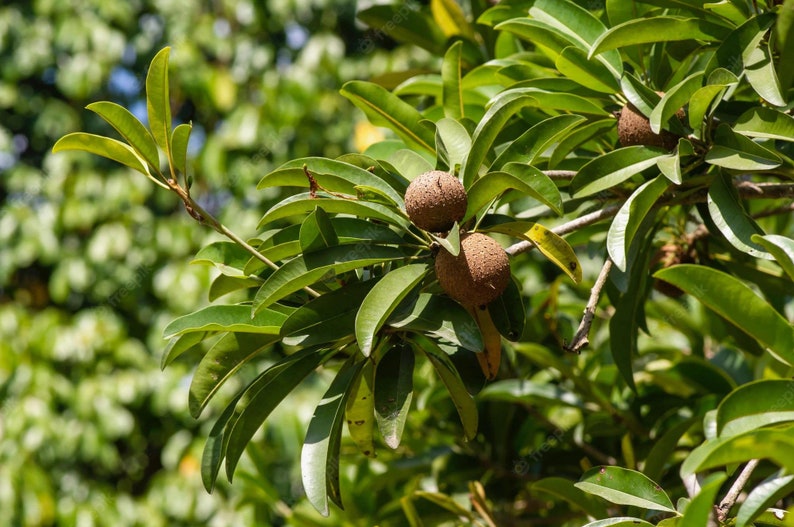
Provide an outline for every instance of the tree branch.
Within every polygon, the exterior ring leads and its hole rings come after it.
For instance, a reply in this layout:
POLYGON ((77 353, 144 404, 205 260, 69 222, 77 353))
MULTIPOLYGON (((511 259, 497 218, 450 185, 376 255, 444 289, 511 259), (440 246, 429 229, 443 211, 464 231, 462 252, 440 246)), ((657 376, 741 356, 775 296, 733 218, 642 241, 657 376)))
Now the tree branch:
POLYGON ((613 263, 611 259, 607 258, 591 290, 590 296, 584 311, 584 315, 576 332, 570 344, 563 347, 565 350, 579 354, 589 343, 588 335, 594 318, 597 305, 603 288, 607 279, 613 263))
POLYGON ((721 523, 725 522, 730 510, 735 504, 739 496, 743 490, 754 470, 761 461, 757 459, 752 459, 746 464, 726 495, 720 503, 715 509, 717 520, 721 523))

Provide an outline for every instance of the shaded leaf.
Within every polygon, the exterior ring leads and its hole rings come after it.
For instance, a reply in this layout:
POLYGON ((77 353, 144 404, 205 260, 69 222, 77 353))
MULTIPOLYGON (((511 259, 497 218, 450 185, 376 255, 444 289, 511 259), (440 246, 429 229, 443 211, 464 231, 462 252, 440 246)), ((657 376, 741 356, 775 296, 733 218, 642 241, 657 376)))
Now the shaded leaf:
POLYGON ((768 508, 787 496, 791 496, 794 491, 794 475, 781 475, 778 473, 771 476, 751 489, 742 503, 736 516, 736 527, 743 527, 747 525, 760 515, 768 508))
POLYGON ((675 116, 679 110, 687 104, 694 93, 702 86, 703 76, 703 72, 695 72, 674 86, 668 89, 651 113, 649 117, 649 121, 651 129, 654 133, 659 134, 669 120, 675 116))
POLYGON ((616 466, 599 466, 588 470, 574 486, 587 492, 601 497, 615 504, 635 506, 645 509, 656 510, 675 513, 675 509, 669 497, 659 485, 640 472, 616 466))
POLYGON ((558 477, 546 477, 531 484, 530 488, 532 493, 544 493, 564 500, 575 508, 580 509, 590 516, 595 517, 603 517, 608 515, 605 507, 598 501, 588 494, 574 486, 574 482, 564 478, 558 477))
POLYGON ((198 347, 208 336, 208 332, 190 332, 171 339, 163 353, 160 366, 162 370, 183 354, 198 347))
POLYGON ((233 242, 219 241, 204 246, 196 255, 190 263, 212 265, 225 275, 237 277, 244 277, 249 276, 243 271, 251 257, 251 253, 239 245, 233 242))
POLYGON ((414 353, 410 347, 401 342, 387 349, 376 365, 375 376, 375 415, 380 433, 386 445, 394 450, 399 446, 405 423, 413 395, 413 374, 415 362, 414 353))
POLYGON ((560 386, 548 383, 542 383, 524 379, 507 379, 494 382, 485 387, 479 394, 479 400, 493 400, 524 404, 531 402, 540 405, 562 405, 579 408, 584 408, 584 402, 579 395, 560 386))
POLYGON ((392 318, 388 320, 387 324, 395 328, 426 333, 435 337, 443 339, 453 344, 475 352, 482 350, 483 346, 482 336, 475 322, 466 309, 456 302, 447 297, 422 292, 408 310, 395 312, 392 318))
POLYGON ((327 213, 338 213, 384 221, 407 230, 410 224, 407 219, 391 208, 379 204, 349 199, 339 199, 320 194, 313 198, 310 193, 300 193, 283 200, 276 205, 270 208, 260 221, 258 229, 274 221, 292 216, 304 214, 313 210, 317 207, 322 207, 327 213))
POLYGON ((523 333, 526 321, 526 311, 521 294, 520 287, 515 278, 516 277, 512 277, 504 292, 487 306, 489 312, 495 326, 501 335, 507 339, 514 342, 519 340, 523 333))
POLYGON ((764 233, 752 218, 747 214, 729 177, 718 175, 710 185, 707 198, 708 209, 710 218, 728 242, 739 250, 758 258, 771 259, 773 258, 763 247, 752 240, 753 235, 763 235, 764 233))
POLYGON ((691 264, 680 264, 656 272, 654 276, 675 286, 693 296, 705 305, 768 348, 770 352, 780 360, 790 365, 794 363, 794 329, 788 321, 749 287, 737 279, 723 272, 703 266, 691 264))
POLYGON ((566 135, 575 127, 584 121, 584 117, 577 115, 557 115, 541 121, 519 136, 501 153, 490 167, 491 171, 501 170, 506 164, 513 162, 519 162, 530 166, 539 155, 543 154, 549 147, 566 135))
POLYGON ((564 49, 556 59, 555 64, 558 70, 567 77, 588 88, 599 92, 611 94, 618 92, 620 88, 618 80, 604 63, 594 58, 588 58, 587 52, 579 47, 569 46, 564 49))
POLYGON ((717 493, 720 491, 722 484, 727 478, 726 474, 721 472, 708 475, 700 485, 700 489, 687 506, 681 519, 681 525, 708 525, 710 517, 714 509, 714 503, 717 493))
POLYGON ((750 137, 782 140, 787 141, 794 141, 794 117, 775 109, 768 108, 761 106, 755 106, 743 114, 737 119, 733 130, 743 135, 750 137))
POLYGON ((763 235, 752 234, 751 241, 764 247, 774 258, 781 266, 791 279, 794 280, 794 240, 783 236, 771 234, 769 235, 763 235))
POLYGON ((331 222, 326 212, 320 207, 316 207, 301 224, 299 234, 299 239, 302 252, 306 253, 335 246, 339 244, 339 240, 331 222))
POLYGON ((208 435, 202 455, 201 466, 201 472, 202 482, 207 492, 212 494, 220 468, 226 454, 226 448, 228 437, 223 433, 227 425, 234 415, 234 411, 237 403, 243 395, 245 391, 240 391, 227 405, 218 417, 208 435))
POLYGON ((438 56, 443 54, 446 37, 433 18, 427 14, 417 11, 411 7, 399 4, 376 4, 361 10, 357 14, 357 18, 372 28, 377 28, 396 40, 402 42, 416 45, 438 56))
POLYGON ((629 517, 617 517, 613 518, 609 518, 601 520, 597 520, 586 524, 582 527, 643 527, 648 526, 653 527, 653 524, 639 518, 629 517))
POLYGON ((765 428, 753 430, 742 434, 707 441, 694 449, 684 461, 681 467, 681 473, 683 477, 708 469, 746 462, 755 459, 768 459, 790 472, 794 471, 794 426, 779 428, 765 428))
POLYGON ((368 293, 362 302, 355 320, 355 335, 362 354, 366 357, 370 355, 375 343, 375 336, 387 319, 402 301, 425 276, 429 271, 427 264, 410 264, 391 271, 381 278, 368 293))
POLYGON ((375 420, 374 414, 375 400, 373 391, 374 385, 374 362, 370 360, 365 360, 362 368, 353 385, 346 403, 345 412, 345 418, 350 435, 362 454, 368 457, 376 457, 373 435, 375 420))

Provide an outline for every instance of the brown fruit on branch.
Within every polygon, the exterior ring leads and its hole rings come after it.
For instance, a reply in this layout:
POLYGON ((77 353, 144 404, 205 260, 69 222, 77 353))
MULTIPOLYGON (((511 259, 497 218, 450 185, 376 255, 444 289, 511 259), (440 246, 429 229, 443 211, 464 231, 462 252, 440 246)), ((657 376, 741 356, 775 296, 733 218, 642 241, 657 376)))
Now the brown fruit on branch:
POLYGON ((510 280, 510 268, 508 256, 498 242, 483 233, 473 233, 462 236, 460 244, 460 252, 457 258, 442 248, 436 257, 435 264, 436 275, 443 290, 451 297, 464 305, 473 307, 485 305, 496 299, 506 288, 510 280))
MULTIPOLYGON (((618 120, 618 137, 621 146, 643 145, 663 148, 667 150, 671 150, 675 148, 678 142, 679 136, 667 130, 662 129, 660 134, 656 134, 651 130, 649 119, 644 115, 631 103, 627 103, 621 111, 618 120)), ((679 110, 676 115, 680 119, 684 117, 684 110, 679 110)))
POLYGON ((464 217, 467 206, 467 197, 465 189, 459 179, 450 173, 438 170, 433 170, 420 175, 409 184, 405 194, 405 208, 410 219, 418 227, 427 231, 439 233, 448 231, 456 221, 460 221, 464 217))

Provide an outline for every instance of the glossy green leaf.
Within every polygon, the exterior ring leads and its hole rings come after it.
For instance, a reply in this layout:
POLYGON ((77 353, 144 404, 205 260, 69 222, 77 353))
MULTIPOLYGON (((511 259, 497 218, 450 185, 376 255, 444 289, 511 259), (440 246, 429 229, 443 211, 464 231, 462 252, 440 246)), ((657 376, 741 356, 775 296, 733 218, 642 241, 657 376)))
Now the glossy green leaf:
MULTIPOLYGON (((382 31, 399 42, 416 45, 438 56, 443 55, 446 38, 443 32, 432 17, 427 14, 400 4, 374 4, 358 12, 356 17, 369 26, 382 31)), ((366 47, 374 46, 374 43, 365 41, 366 47)))
POLYGON ((155 141, 171 160, 171 114, 169 92, 168 69, 168 62, 170 51, 170 47, 166 47, 157 53, 150 63, 146 79, 146 91, 148 120, 151 131, 155 141))
POLYGON ((627 72, 621 79, 621 88, 626 98, 646 117, 650 115, 661 99, 661 97, 657 92, 650 88, 641 80, 634 75, 627 72))
POLYGON ((202 455, 201 466, 201 472, 202 482, 207 492, 212 494, 221 465, 225 457, 228 437, 224 432, 229 422, 233 417, 235 408, 237 403, 243 395, 245 391, 240 391, 227 405, 215 421, 208 435, 202 455))
POLYGON ((515 17, 500 23, 495 26, 495 30, 513 33, 524 40, 531 43, 535 46, 542 46, 545 52, 555 59, 561 54, 562 50, 568 47, 572 43, 581 45, 578 41, 573 41, 568 34, 557 29, 551 25, 534 19, 526 18, 522 15, 521 17, 515 17))
POLYGON ((748 462, 754 459, 767 459, 790 472, 794 471, 794 427, 790 426, 779 428, 765 428, 752 430, 743 434, 706 441, 693 450, 681 466, 681 473, 682 477, 713 468, 748 462))
POLYGON ((777 62, 779 79, 783 90, 788 90, 794 83, 794 69, 787 67, 794 59, 794 5, 791 0, 785 0, 778 14, 776 22, 776 36, 777 46, 780 56, 777 62))
POLYGON ((158 151, 154 139, 149 131, 129 110, 115 103, 106 101, 101 101, 87 105, 86 108, 94 112, 108 122, 150 166, 159 169, 160 164, 158 151))
POLYGON ((585 197, 606 190, 623 182, 633 176, 655 165, 659 159, 668 154, 662 148, 649 147, 637 145, 621 148, 611 151, 590 161, 581 168, 571 182, 571 191, 576 198, 585 197))
POLYGON ((247 386, 242 397, 235 406, 234 414, 223 437, 226 442, 226 473, 230 483, 240 458, 254 435, 273 410, 312 372, 335 354, 337 350, 325 349, 306 349, 284 358, 264 371, 247 386))
POLYGON ((185 353, 196 348, 209 336, 208 332, 190 332, 171 339, 163 353, 161 360, 161 369, 164 369, 180 356, 185 353))
POLYGON ((476 403, 468 391, 457 370, 447 354, 439 348, 436 342, 420 334, 415 334, 410 337, 417 350, 421 351, 430 361, 447 389, 459 415, 463 427, 464 439, 471 440, 476 436, 478 424, 478 415, 476 403))
POLYGON ((449 118, 442 118, 436 122, 436 147, 440 155, 447 163, 451 171, 455 172, 461 165, 471 149, 471 138, 465 127, 457 121, 449 118))
POLYGON ((675 513, 675 509, 669 497, 659 485, 640 472, 616 466, 597 466, 587 471, 575 485, 579 489, 603 498, 615 504, 635 506, 645 509, 656 510, 675 513))
POLYGON ((476 181, 480 170, 498 134, 510 119, 521 109, 532 104, 534 100, 529 97, 520 96, 515 98, 505 98, 491 106, 483 117, 475 130, 472 140, 472 146, 461 170, 463 183, 467 190, 476 181))
POLYGON ((764 233, 752 218, 745 211, 730 177, 717 175, 709 188, 707 201, 709 216, 720 232, 728 242, 739 250, 758 258, 770 259, 774 258, 763 247, 752 240, 753 235, 763 235, 764 233))
POLYGON ((643 44, 687 40, 699 40, 709 42, 721 42, 730 30, 724 27, 699 18, 690 18, 660 15, 652 17, 630 20, 613 27, 604 33, 594 42, 589 55, 594 56, 607 51, 638 44, 643 44))
POLYGON ((618 269, 626 272, 629 248, 640 226, 659 198, 669 186, 668 180, 662 176, 658 176, 637 188, 621 207, 611 223, 607 236, 607 249, 610 257, 618 269))
POLYGON ((794 117, 775 109, 759 106, 755 106, 744 113, 737 119, 733 130, 745 136, 759 138, 774 139, 788 141, 794 141, 794 117))
POLYGON ((273 187, 310 187, 310 181, 306 174, 306 169, 322 189, 331 192, 347 194, 353 197, 357 195, 356 188, 362 186, 371 186, 381 191, 397 204, 402 205, 403 201, 401 194, 385 181, 372 172, 354 165, 342 161, 315 157, 307 157, 290 161, 264 176, 257 185, 257 189, 273 187))
POLYGON ((342 86, 341 93, 350 100, 365 113, 373 124, 387 127, 392 130, 409 145, 434 153, 434 132, 419 123, 424 118, 415 108, 380 86, 373 83, 362 81, 349 81, 342 86))
MULTIPOLYGON (((568 0, 535 0, 530 7, 529 12, 530 17, 550 25, 569 40, 585 50, 590 50, 600 40, 607 30, 601 21, 588 10, 568 0)), ((623 69, 623 63, 618 52, 614 51, 605 53, 597 59, 602 61, 616 79, 621 77, 623 69)))
POLYGON ((788 321, 749 287, 737 279, 723 272, 703 266, 691 264, 682 264, 657 271, 654 276, 683 290, 723 317, 766 347, 780 360, 790 365, 794 363, 794 329, 788 321))
POLYGON ((498 95, 493 99, 495 103, 504 98, 511 98, 522 96, 530 96, 533 101, 531 105, 549 113, 555 113, 554 110, 568 112, 580 113, 600 117, 610 115, 604 107, 602 101, 562 90, 557 85, 553 85, 547 89, 535 86, 513 88, 498 95))
POLYGON ((551 146, 565 136, 574 128, 586 119, 582 116, 565 114, 551 117, 540 122, 532 127, 517 138, 499 155, 489 169, 494 172, 501 169, 507 164, 513 162, 519 162, 523 164, 530 165, 551 146))
POLYGON ((783 236, 771 234, 762 236, 755 234, 751 236, 751 241, 764 247, 774 258, 781 266, 789 277, 794 281, 794 240, 783 236))
POLYGON ((785 379, 766 379, 747 383, 735 389, 722 400, 717 410, 717 433, 720 437, 740 434, 750 430, 783 422, 794 421, 794 381, 785 379))
POLYGON ((700 485, 700 489, 687 506, 681 519, 681 525, 704 525, 708 525, 710 517, 714 509, 714 504, 717 494, 720 490, 723 483, 727 478, 725 473, 719 472, 707 476, 700 485))
POLYGON ((199 363, 193 376, 189 391, 188 404, 190 412, 194 418, 198 418, 208 403, 224 383, 236 373, 241 367, 274 343, 278 341, 278 335, 259 335, 247 333, 228 333, 215 343, 199 363))
POLYGON ((321 207, 328 213, 334 213, 347 214, 364 218, 370 218, 383 221, 405 229, 409 228, 409 223, 407 219, 392 209, 383 205, 350 199, 340 199, 322 194, 312 197, 310 193, 300 193, 283 200, 276 205, 270 208, 260 221, 258 228, 280 219, 303 214, 312 211, 317 207, 321 207))
POLYGON ((405 255, 398 248, 359 244, 355 246, 334 246, 297 257, 285 264, 269 276, 256 295, 253 304, 253 313, 257 314, 271 304, 295 292, 320 280, 355 269, 380 263, 404 259, 405 255))
POLYGON ((618 92, 620 88, 618 80, 604 63, 594 58, 588 58, 587 52, 579 47, 570 46, 562 50, 561 54, 556 59, 555 64, 560 73, 573 80, 585 87, 599 92, 611 94, 618 92))
POLYGON ((605 135, 608 130, 614 130, 616 127, 616 120, 612 118, 595 121, 579 126, 577 129, 571 132, 557 144, 548 162, 548 166, 551 170, 556 167, 575 149, 599 136, 605 135))
POLYGON ((368 457, 376 457, 375 448, 373 440, 374 434, 375 418, 374 414, 375 402, 373 391, 374 385, 374 362, 366 359, 363 363, 360 373, 355 380, 346 403, 345 412, 345 418, 350 436, 359 449, 361 453, 368 457))
POLYGON ((513 189, 528 195, 547 205, 557 214, 562 214, 562 200, 559 190, 551 179, 533 166, 517 163, 510 163, 504 167, 504 171, 490 172, 475 181, 468 191, 468 206, 462 222, 465 222, 476 215, 497 197, 508 190, 513 189))
POLYGON ((189 332, 226 331, 253 333, 268 335, 277 335, 283 322, 288 317, 280 311, 268 309, 261 310, 252 319, 250 306, 244 305, 212 305, 176 319, 167 325, 163 332, 163 338, 169 339, 189 332))
POLYGON ((282 342, 286 345, 306 347, 331 342, 354 335, 354 327, 356 315, 363 300, 375 284, 375 279, 346 285, 312 300, 301 306, 284 321, 281 327, 282 342))
POLYGON ((751 489, 742 503, 736 516, 736 527, 744 527, 746 526, 770 507, 780 500, 794 493, 794 475, 785 475, 781 476, 779 473, 771 476, 751 489))
POLYGON ((729 70, 738 77, 744 73, 744 60, 758 45, 774 22, 776 16, 771 13, 764 13, 750 18, 743 24, 732 31, 726 36, 706 66, 705 73, 707 77, 717 68, 723 68, 729 70))
POLYGON ((187 156, 188 144, 193 124, 183 123, 174 128, 171 139, 172 156, 175 168, 182 174, 187 174, 187 156))
POLYGON ((317 250, 325 249, 335 246, 339 244, 339 240, 328 215, 321 207, 317 207, 313 212, 309 214, 301 224, 299 234, 299 239, 302 252, 307 253, 317 250))
POLYGON ((653 524, 639 518, 631 517, 615 517, 601 520, 597 520, 586 524, 582 527, 653 527, 653 524))
POLYGON ((782 91, 777 75, 769 43, 762 42, 754 49, 744 57, 745 66, 744 70, 746 78, 755 91, 768 103, 780 107, 786 107, 786 98, 782 91))
POLYGON ((516 221, 489 226, 489 230, 515 236, 531 242, 537 247, 539 251, 562 270, 576 283, 581 282, 582 276, 581 266, 572 248, 563 238, 539 224, 525 221, 516 221))
POLYGON ((411 181, 422 174, 435 169, 434 162, 432 162, 420 154, 412 150, 403 148, 396 151, 388 157, 388 161, 399 173, 403 177, 407 180, 411 181))
POLYGON ((210 286, 208 294, 208 300, 212 302, 232 292, 247 289, 258 288, 265 280, 254 276, 247 277, 237 276, 232 276, 221 274, 214 279, 210 286))
POLYGON ((465 112, 461 82, 462 72, 461 55, 462 41, 458 41, 449 47, 444 57, 441 68, 441 74, 443 83, 442 102, 444 109, 444 113, 447 118, 459 119, 465 116, 465 112))
POLYGON ((707 115, 710 115, 711 109, 715 104, 715 100, 723 94, 727 85, 719 84, 710 84, 700 88, 694 92, 690 99, 687 113, 688 123, 691 128, 698 131, 707 115))
POLYGON ((444 340, 468 350, 478 352, 482 350, 484 345, 479 329, 468 311, 459 304, 445 296, 421 293, 414 304, 409 309, 396 311, 387 323, 391 327, 406 330, 425 333, 444 340))
POLYGON ((574 482, 564 478, 558 477, 546 477, 531 484, 530 490, 534 496, 537 493, 543 493, 565 501, 575 508, 582 510, 591 517, 604 517, 608 515, 605 507, 598 501, 590 495, 574 486, 574 482))
POLYGON ((425 276, 429 271, 427 264, 410 264, 391 271, 381 278, 369 292, 363 300, 355 320, 355 335, 362 354, 368 358, 374 347, 376 335, 391 314, 403 300, 425 276))
POLYGON ((662 97, 659 103, 653 110, 649 118, 651 129, 654 133, 659 134, 667 122, 676 115, 677 112, 687 104, 694 93, 702 86, 703 78, 703 72, 695 72, 668 90, 662 97))
MULTIPOLYGON (((523 333, 526 322, 526 310, 519 285, 514 276, 513 276, 504 292, 487 306, 493 322, 500 334, 508 340, 515 342, 519 340, 523 333)), ((482 349, 482 345, 477 349, 471 351, 478 351, 482 349)))
POLYGON ((675 151, 668 155, 658 159, 656 164, 663 176, 672 183, 679 185, 683 182, 683 174, 681 168, 681 164, 682 150, 681 145, 682 143, 687 145, 687 149, 691 149, 691 142, 686 139, 679 139, 679 147, 675 149, 675 151))
POLYGON ((563 405, 578 408, 584 408, 584 402, 578 394, 554 384, 537 382, 526 379, 507 379, 494 382, 485 387, 478 396, 480 400, 492 400, 524 404, 530 402, 540 405, 563 405))
POLYGON ((375 378, 375 415, 379 431, 386 445, 395 450, 399 446, 408 412, 410 408, 413 395, 413 376, 415 361, 415 354, 409 346, 400 343, 387 349, 376 365, 375 378))
POLYGON ((229 276, 243 277, 248 275, 243 270, 251 258, 251 254, 241 246, 233 242, 219 241, 204 246, 196 255, 191 262, 195 264, 203 264, 213 266, 223 273, 229 276))
POLYGON ((304 490, 309 501, 324 517, 329 515, 329 499, 342 508, 339 478, 339 453, 346 401, 353 387, 353 382, 366 361, 360 360, 354 355, 344 363, 316 408, 308 426, 301 454, 301 474, 304 490))
POLYGON ((135 170, 151 178, 146 162, 127 144, 112 138, 81 132, 74 132, 61 137, 54 145, 52 151, 56 153, 66 150, 78 150, 101 156, 117 162, 135 170))

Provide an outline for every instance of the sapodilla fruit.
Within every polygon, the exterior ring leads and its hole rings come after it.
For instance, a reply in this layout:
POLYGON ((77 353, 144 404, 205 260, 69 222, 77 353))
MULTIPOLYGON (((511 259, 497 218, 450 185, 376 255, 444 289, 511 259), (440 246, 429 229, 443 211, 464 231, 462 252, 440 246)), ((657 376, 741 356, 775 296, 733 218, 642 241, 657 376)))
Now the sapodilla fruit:
POLYGON ((418 227, 427 231, 439 233, 449 231, 455 222, 460 220, 464 217, 467 207, 467 197, 465 189, 459 179, 450 173, 438 170, 426 172, 412 180, 405 193, 405 208, 410 219, 418 227))
POLYGON ((481 233, 469 233, 460 239, 460 251, 457 257, 442 248, 438 253, 435 260, 435 271, 442 289, 451 297, 465 306, 474 307, 485 305, 496 299, 506 288, 510 280, 510 268, 508 256, 502 247, 493 238, 481 233))
MULTIPOLYGON (((649 119, 638 110, 633 104, 628 102, 621 111, 618 120, 618 136, 620 145, 624 147, 635 145, 643 145, 663 148, 667 150, 672 150, 678 143, 679 136, 667 130, 662 129, 660 134, 656 134, 651 130, 649 119)), ((680 118, 684 117, 684 110, 679 110, 676 115, 680 118)))

